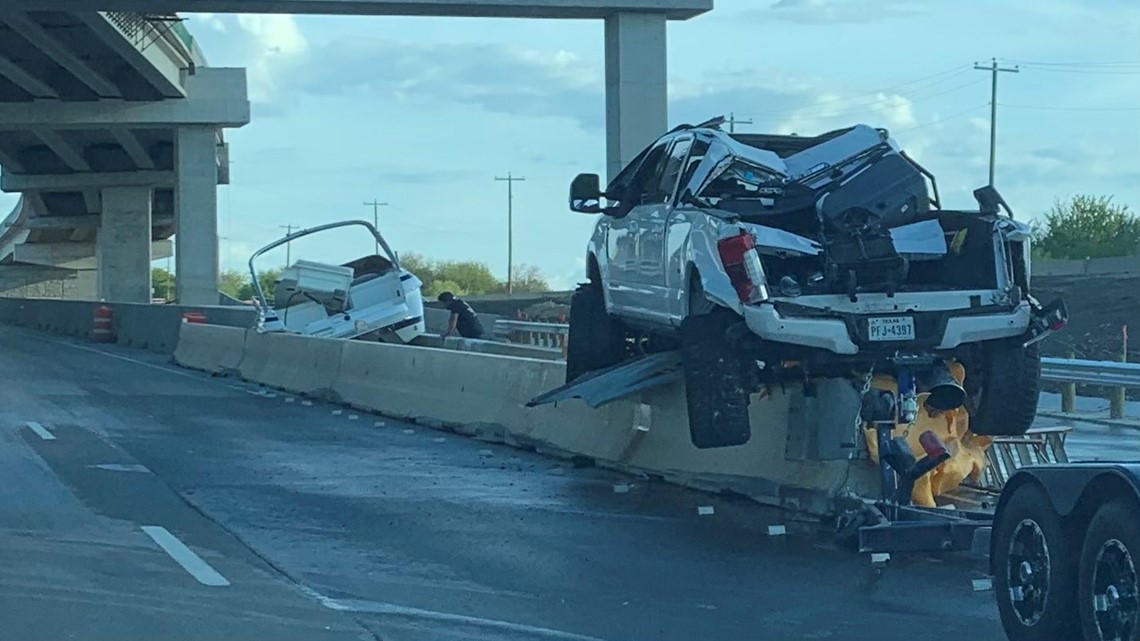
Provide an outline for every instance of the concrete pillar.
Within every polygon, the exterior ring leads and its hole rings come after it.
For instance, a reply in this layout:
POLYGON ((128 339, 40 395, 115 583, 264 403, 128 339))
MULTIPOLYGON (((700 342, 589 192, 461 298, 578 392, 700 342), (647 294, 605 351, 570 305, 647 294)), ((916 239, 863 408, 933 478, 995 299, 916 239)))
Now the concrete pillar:
POLYGON ((152 294, 151 285, 152 190, 148 187, 131 186, 104 188, 102 192, 102 210, 96 250, 98 298, 111 302, 150 303, 152 294))
POLYGON ((666 16, 662 13, 616 13, 605 18, 605 50, 607 157, 607 172, 611 180, 638 152, 668 130, 666 60, 666 16))
POLYGON ((218 265, 216 131, 209 127, 185 127, 177 130, 175 138, 175 168, 177 173, 174 199, 175 219, 176 296, 181 305, 217 305, 219 300, 217 287, 218 265))

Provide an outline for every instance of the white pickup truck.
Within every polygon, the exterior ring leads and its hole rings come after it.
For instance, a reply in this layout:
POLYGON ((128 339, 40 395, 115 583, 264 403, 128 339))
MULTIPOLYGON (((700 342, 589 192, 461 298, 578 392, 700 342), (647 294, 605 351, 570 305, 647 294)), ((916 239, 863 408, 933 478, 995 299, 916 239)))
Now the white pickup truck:
POLYGON ((801 383, 813 377, 861 377, 872 371, 900 376, 903 397, 945 381, 948 362, 960 361, 968 373, 962 391, 939 399, 972 410, 971 430, 984 435, 1021 434, 1033 423, 1038 399, 1040 364, 1037 341, 1066 324, 1067 317, 1061 300, 1042 307, 1030 295, 1030 229, 1013 218, 1006 203, 991 186, 975 191, 978 211, 941 210, 933 177, 901 151, 885 130, 860 125, 811 137, 725 133, 718 118, 699 125, 677 127, 648 146, 602 190, 596 174, 581 174, 570 185, 570 208, 579 213, 600 214, 585 256, 588 280, 572 297, 567 370, 568 381, 643 353, 678 348, 683 351, 690 428, 693 443, 700 448, 739 445, 749 440, 748 397, 764 385, 801 383))

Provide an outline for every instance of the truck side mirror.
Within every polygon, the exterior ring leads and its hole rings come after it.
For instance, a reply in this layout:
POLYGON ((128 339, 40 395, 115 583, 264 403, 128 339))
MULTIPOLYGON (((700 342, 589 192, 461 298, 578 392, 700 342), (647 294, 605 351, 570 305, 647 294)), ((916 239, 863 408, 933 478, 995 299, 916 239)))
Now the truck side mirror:
POLYGON ((570 186, 569 205, 571 210, 580 213, 599 213, 603 211, 600 200, 603 195, 600 188, 600 177, 596 174, 588 174, 584 173, 575 177, 570 186))

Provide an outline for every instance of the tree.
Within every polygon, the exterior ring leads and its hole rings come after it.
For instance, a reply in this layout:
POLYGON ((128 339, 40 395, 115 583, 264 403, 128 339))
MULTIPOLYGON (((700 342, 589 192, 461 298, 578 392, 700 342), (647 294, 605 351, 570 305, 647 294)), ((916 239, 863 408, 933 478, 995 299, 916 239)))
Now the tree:
POLYGON ((545 277, 537 267, 532 265, 523 265, 516 268, 512 286, 514 292, 546 292, 550 291, 550 286, 545 277))
POLYGON ((242 297, 243 287, 247 285, 248 277, 239 271, 233 270, 225 270, 220 273, 218 279, 218 290, 231 297, 241 300, 246 300, 242 297))
MULTIPOLYGON (((254 294, 252 284, 247 273, 235 270, 225 270, 219 276, 219 290, 224 293, 236 299, 243 301, 253 300, 254 294)), ((267 299, 272 300, 274 283, 279 279, 282 271, 279 267, 259 272, 259 281, 267 299)))
POLYGON ((163 268, 153 268, 151 276, 153 292, 153 297, 168 301, 173 300, 175 296, 174 281, 174 277, 172 273, 163 268))
MULTIPOLYGON (((436 261, 415 253, 407 253, 400 257, 401 267, 416 275, 423 283, 423 292, 426 297, 433 298, 443 291, 449 291, 458 295, 476 295, 506 292, 506 283, 496 277, 485 263, 471 260, 456 260, 436 261)), ((516 292, 549 291, 549 285, 539 269, 533 266, 520 266, 516 271, 513 287, 516 292)))
POLYGON ((1140 251, 1140 217, 1132 213, 1127 206, 1113 204, 1111 196, 1077 195, 1067 202, 1056 200, 1050 211, 1045 214, 1044 221, 1034 232, 1035 252, 1044 257, 1063 259, 1081 259, 1131 255, 1140 251))

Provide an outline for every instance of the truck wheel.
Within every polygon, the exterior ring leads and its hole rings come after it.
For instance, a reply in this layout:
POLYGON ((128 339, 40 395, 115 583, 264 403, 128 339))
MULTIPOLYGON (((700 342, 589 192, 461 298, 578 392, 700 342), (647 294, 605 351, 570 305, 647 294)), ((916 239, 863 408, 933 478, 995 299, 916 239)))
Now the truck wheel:
POLYGON ((625 337, 620 322, 608 315, 606 311, 601 286, 594 281, 580 286, 572 296, 569 318, 569 331, 567 342, 566 383, 571 382, 586 372, 605 368, 621 362, 625 356, 625 337))
POLYGON ((1042 488, 1034 484, 1027 484, 1016 489, 1000 512, 994 529, 992 565, 1000 618, 1007 637, 1012 641, 1053 641, 1079 638, 1079 618, 1076 613, 1077 554, 1075 541, 1042 488))
POLYGON ((1011 436, 1024 434, 1032 425, 1036 415, 1040 386, 1041 361, 1038 343, 1023 348, 1021 339, 1008 339, 985 343, 982 349, 981 368, 981 393, 977 409, 970 421, 970 430, 977 434, 987 436, 1011 436))
POLYGON ((681 325, 681 337, 688 417, 691 440, 697 448, 702 449, 743 445, 750 439, 751 431, 748 409, 748 398, 742 360, 726 338, 727 329, 741 320, 729 310, 717 307, 711 313, 685 317, 681 325))
POLYGON ((1127 640, 1135 639, 1140 627, 1140 584, 1137 567, 1140 562, 1140 511, 1133 503, 1119 500, 1107 503, 1099 509, 1089 525, 1080 557, 1078 595, 1078 609, 1085 639, 1094 641, 1127 640))

